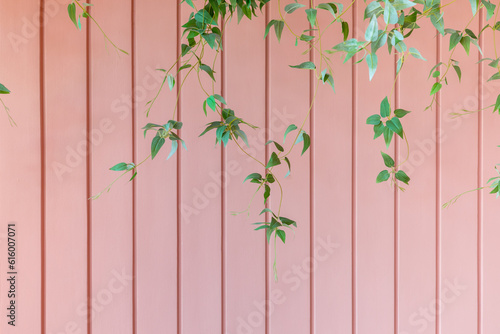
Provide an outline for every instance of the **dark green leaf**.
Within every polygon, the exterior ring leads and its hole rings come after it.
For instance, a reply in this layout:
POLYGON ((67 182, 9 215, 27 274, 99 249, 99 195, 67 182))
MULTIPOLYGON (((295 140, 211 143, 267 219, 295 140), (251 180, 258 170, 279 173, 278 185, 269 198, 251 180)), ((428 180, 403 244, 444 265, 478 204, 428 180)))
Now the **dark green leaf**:
POLYGON ((9 94, 11 91, 4 86, 4 85, 0 83, 0 94, 9 94))
POLYGON ((403 118, 406 114, 410 113, 412 111, 408 111, 403 109, 396 109, 394 113, 395 113, 395 116, 399 118, 403 118))
POLYGON ((297 128, 297 126, 293 124, 289 125, 285 131, 284 136, 284 142, 285 144, 287 134, 292 131, 296 130, 297 128))
POLYGON ((160 137, 158 134, 153 138, 151 146, 151 156, 153 160, 163 145, 165 141, 165 138, 160 137))
POLYGON ((383 156, 384 163, 386 166, 387 167, 392 168, 390 167, 394 167, 395 163, 393 159, 387 154, 383 152, 381 152, 382 158, 383 156))
POLYGON ((244 180, 243 183, 247 180, 251 179, 254 180, 260 180, 262 179, 262 175, 258 173, 251 173, 253 174, 249 174, 244 180))
POLYGON ((384 126, 383 122, 379 122, 379 124, 375 125, 374 126, 374 139, 378 138, 378 137, 384 133, 385 126, 384 126))
POLYGON ((274 151, 271 155, 269 160, 266 166, 266 168, 270 168, 274 166, 282 164, 279 158, 275 152, 274 151))
POLYGON ((290 14, 294 12, 296 10, 300 8, 305 7, 305 5, 298 3, 293 3, 286 5, 285 8, 284 7, 286 13, 290 14))
POLYGON ((386 126, 394 132, 398 134, 402 139, 403 137, 403 129, 399 119, 396 117, 391 119, 386 122, 386 126))
POLYGON ((263 197, 264 195, 264 204, 266 203, 268 198, 269 198, 271 190, 269 186, 266 183, 265 185, 265 189, 263 197))
POLYGON ((267 145, 271 143, 274 143, 277 149, 281 152, 285 151, 284 150, 284 149, 280 144, 275 141, 271 140, 270 140, 264 145, 267 145))
POLYGON ((396 179, 397 179, 405 183, 405 184, 409 184, 410 179, 406 173, 404 171, 400 170, 395 174, 396 179))
POLYGON ((342 21, 341 25, 343 36, 344 41, 346 41, 348 39, 349 35, 349 24, 347 22, 343 21, 342 21))
POLYGON ((376 114, 369 116, 366 121, 366 124, 377 125, 381 122, 381 118, 380 115, 376 114))
POLYGON ((127 168, 128 164, 123 162, 121 163, 119 163, 110 168, 110 170, 115 171, 120 171, 127 170, 127 168))
POLYGON ((217 81, 215 79, 213 70, 208 65, 202 64, 198 66, 200 67, 199 68, 204 71, 211 77, 213 81, 217 81))
POLYGON ((313 8, 310 8, 305 10, 307 17, 308 20, 311 26, 312 27, 313 27, 317 24, 316 23, 317 10, 313 8))
POLYGON ((303 133, 303 138, 304 142, 303 149, 301 155, 302 155, 306 152, 310 145, 310 137, 307 133, 303 133))
POLYGON ((284 159, 287 164, 289 169, 285 176, 285 178, 291 174, 291 164, 288 158, 289 157, 284 157, 284 159))
POLYGON ((391 111, 389 102, 387 96, 386 96, 381 103, 380 108, 380 115, 383 117, 389 117, 391 111))
POLYGON ((298 65, 293 65, 295 66, 289 65, 291 68, 304 69, 308 69, 312 70, 316 69, 316 67, 314 63, 309 61, 305 62, 304 62, 298 65))
POLYGON ((434 84, 431 89, 430 95, 434 95, 435 94, 442 88, 442 84, 438 82, 434 83, 434 84))
POLYGON ((386 181, 390 178, 390 175, 388 171, 386 170, 382 170, 378 175, 376 179, 376 183, 380 183, 386 181))
POLYGON ((384 131, 383 132, 384 136, 384 140, 386 144, 386 147, 389 148, 394 133, 388 126, 384 127, 384 131))
POLYGON ((277 236, 281 239, 284 244, 286 239, 286 235, 285 231, 281 230, 276 230, 276 232, 277 236))
POLYGON ((456 72, 459 79, 459 83, 461 80, 461 75, 462 75, 460 67, 457 65, 452 65, 455 71, 456 72))

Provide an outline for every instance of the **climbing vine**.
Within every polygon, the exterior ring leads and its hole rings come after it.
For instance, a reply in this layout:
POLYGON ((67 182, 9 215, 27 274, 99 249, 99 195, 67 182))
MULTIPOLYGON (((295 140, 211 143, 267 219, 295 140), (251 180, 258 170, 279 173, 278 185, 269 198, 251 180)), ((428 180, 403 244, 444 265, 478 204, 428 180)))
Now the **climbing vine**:
MULTIPOLYGON (((268 160, 263 162, 248 151, 247 132, 258 128, 244 120, 244 116, 237 113, 215 87, 216 77, 214 68, 223 46, 223 36, 230 20, 237 20, 240 24, 261 14, 271 0, 205 0, 201 1, 183 0, 182 5, 190 7, 192 11, 187 20, 181 24, 183 40, 177 60, 167 69, 157 69, 163 73, 163 81, 153 99, 146 103, 145 112, 148 116, 154 109, 158 97, 167 86, 169 91, 177 92, 177 99, 170 119, 163 124, 144 124, 144 137, 152 133, 150 154, 139 162, 120 162, 110 169, 121 173, 110 185, 91 198, 96 199, 111 188, 117 180, 128 174, 134 179, 140 166, 146 161, 155 159, 166 143, 171 144, 167 160, 174 155, 180 146, 186 148, 186 143, 178 136, 183 123, 175 121, 180 94, 187 79, 194 76, 206 96, 199 110, 209 121, 200 136, 212 136, 218 145, 234 145, 246 155, 259 164, 265 172, 253 172, 242 181, 252 184, 255 191, 246 210, 234 214, 248 213, 256 194, 262 194, 263 198, 261 214, 266 218, 256 224, 256 230, 265 230, 268 242, 286 241, 287 232, 297 227, 297 222, 282 215, 282 206, 284 195, 282 180, 274 173, 277 168, 286 168, 285 179, 292 171, 291 152, 299 145, 302 155, 309 149, 312 139, 305 130, 305 124, 311 112, 319 85, 329 85, 335 91, 335 78, 332 62, 333 55, 340 55, 344 63, 352 59, 359 66, 367 66, 369 81, 375 76, 383 48, 390 55, 395 53, 397 58, 395 80, 380 103, 379 111, 367 118, 366 124, 373 127, 374 139, 383 141, 388 150, 396 135, 406 143, 406 158, 397 164, 388 153, 381 152, 381 157, 386 167, 373 180, 378 183, 389 181, 394 186, 403 191, 410 183, 410 178, 403 169, 409 157, 410 149, 404 126, 412 111, 391 105, 397 80, 408 59, 413 58, 419 61, 426 61, 423 55, 412 45, 411 35, 423 20, 429 20, 438 34, 448 39, 449 56, 446 61, 435 64, 429 72, 429 103, 426 109, 431 108, 436 104, 437 93, 444 89, 450 80, 462 80, 461 64, 452 57, 460 46, 469 55, 471 47, 477 48, 482 55, 479 39, 483 33, 489 32, 493 34, 494 58, 484 57, 479 62, 487 62, 492 71, 489 81, 500 79, 500 59, 497 52, 496 32, 500 31, 499 8, 488 0, 470 0, 471 16, 460 30, 445 27, 445 8, 456 0, 444 4, 439 0, 376 0, 368 3, 359 1, 358 6, 366 6, 362 18, 368 22, 362 39, 350 38, 350 25, 343 17, 353 9, 355 0, 346 4, 316 0, 302 3, 292 1, 272 0, 279 8, 278 15, 268 21, 263 38, 276 38, 280 43, 284 33, 295 37, 295 45, 303 47, 303 54, 314 52, 316 61, 307 61, 300 64, 290 64, 290 70, 312 71, 314 79, 313 97, 305 118, 299 125, 289 124, 283 134, 283 141, 269 141, 270 153, 268 160), (308 29, 297 32, 288 21, 289 15, 301 15, 308 24, 308 29), (325 33, 340 33, 343 41, 335 45, 325 45, 323 38, 325 33), (481 11, 485 12, 487 24, 478 31, 471 30, 471 25, 481 11), (278 191, 279 203, 276 208, 271 209, 266 205, 271 193, 278 191), (212 84, 206 86, 202 77, 207 77, 212 84), (326 12, 327 16, 317 15, 320 11, 326 12), (454 71, 456 79, 449 77, 454 71)), ((77 29, 81 29, 81 19, 90 19, 102 33, 106 41, 119 53, 127 53, 112 42, 89 12, 90 4, 74 0, 68 6, 69 17, 77 29)), ((500 197, 500 171, 495 167, 497 175, 491 178, 485 186, 458 195, 442 207, 447 207, 469 192, 490 187, 492 193, 500 197)), ((500 114, 500 93, 496 103, 480 110, 464 110, 451 116, 458 117, 490 109, 500 114)), ((11 93, 4 85, 0 84, 0 94, 11 93)), ((0 98, 12 123, 8 109, 0 98)), ((276 257, 273 269, 276 275, 276 257)))

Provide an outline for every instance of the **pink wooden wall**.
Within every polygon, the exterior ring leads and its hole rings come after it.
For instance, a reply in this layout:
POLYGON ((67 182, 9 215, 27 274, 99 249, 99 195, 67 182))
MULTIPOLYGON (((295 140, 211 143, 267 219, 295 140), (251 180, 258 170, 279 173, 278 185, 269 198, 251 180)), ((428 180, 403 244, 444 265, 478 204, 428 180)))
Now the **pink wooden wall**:
MULTIPOLYGON (((458 193, 484 184, 500 159, 500 117, 489 112, 451 120, 450 112, 494 104, 499 87, 494 82, 482 85, 491 69, 474 64, 480 58, 475 49, 468 59, 461 49, 454 55, 462 62, 464 77, 461 86, 454 77, 439 94, 439 107, 424 112, 432 82, 427 80, 428 70, 438 61, 448 59, 448 39, 428 37, 435 32, 426 22, 411 40, 428 61, 409 60, 397 84, 394 104, 414 111, 404 119, 412 153, 404 168, 413 180, 404 194, 373 180, 383 166, 379 151, 383 149, 382 140, 372 141, 372 129, 364 121, 376 110, 394 78, 394 56, 384 56, 373 82, 369 83, 366 65, 336 64, 336 95, 327 87, 321 87, 307 130, 312 136, 312 148, 302 157, 293 152, 293 175, 285 180, 286 196, 282 212, 298 221, 297 235, 278 245, 279 282, 272 280, 273 254, 262 232, 254 232, 251 223, 258 219, 259 204, 248 218, 228 214, 245 208, 254 188, 242 184, 243 177, 259 168, 231 145, 224 149, 213 146, 213 138, 197 138, 206 122, 201 109, 203 95, 196 82, 188 80, 180 99, 179 120, 185 123, 181 133, 189 148, 166 162, 166 152, 143 166, 133 184, 121 181, 95 202, 86 199, 103 189, 117 174, 107 169, 118 162, 143 159, 148 154, 150 139, 144 140, 140 128, 148 122, 167 122, 175 101, 175 93, 163 92, 149 119, 144 116, 145 104, 159 88, 161 77, 155 68, 168 67, 175 60, 180 38, 179 22, 190 14, 189 8, 172 0, 96 0, 93 13, 109 36, 132 55, 116 55, 93 24, 77 31, 67 17, 66 0, 0 0, 0 80, 14 92, 5 98, 19 127, 11 128, 3 114, 0 123, 0 255, 0 332, 23 334, 128 333, 332 334, 498 334, 500 330, 500 249, 499 202, 486 193, 471 193, 446 211, 439 206, 458 193), (7 222, 16 222, 18 244, 17 327, 6 325, 7 222)), ((274 37, 263 40, 266 21, 277 17, 277 1, 273 0, 263 16, 227 30, 223 57, 217 64, 217 87, 240 116, 262 128, 249 136, 254 154, 263 160, 269 153, 263 145, 267 139, 280 139, 289 123, 300 123, 307 111, 312 83, 308 72, 287 68, 308 59, 286 32, 280 46, 274 37)), ((462 0, 447 7, 446 24, 459 29, 470 16, 470 4, 462 0)), ((353 37, 364 37, 365 23, 361 19, 365 4, 358 2, 349 20, 353 37)), ((487 57, 492 55, 492 36, 488 32, 480 42, 487 57)), ((289 22, 299 30, 307 27, 304 17, 292 14, 289 22)), ((324 40, 331 46, 340 42, 340 31, 332 31, 324 40)), ((407 151, 400 141, 389 150, 402 159, 407 151)), ((476 19, 470 27, 477 33, 480 23, 476 19)))

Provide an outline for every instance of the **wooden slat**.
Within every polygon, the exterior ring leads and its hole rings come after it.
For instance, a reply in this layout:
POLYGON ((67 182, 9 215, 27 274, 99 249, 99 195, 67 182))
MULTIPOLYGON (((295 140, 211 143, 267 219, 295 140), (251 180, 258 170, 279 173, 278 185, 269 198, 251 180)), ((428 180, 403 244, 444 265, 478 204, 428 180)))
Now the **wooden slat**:
MULTIPOLYGON (((477 229, 478 220, 477 194, 473 193, 460 199, 456 204, 441 212, 440 268, 439 297, 446 298, 456 297, 449 303, 443 303, 440 316, 440 329, 442 333, 451 332, 459 334, 475 333, 477 329, 477 229)), ((471 56, 467 57, 463 48, 459 45, 452 58, 460 61, 463 76, 460 84, 452 68, 448 79, 449 85, 441 89, 441 99, 440 110, 443 138, 441 148, 440 165, 442 196, 438 201, 443 202, 462 192, 477 188, 478 158, 478 115, 451 119, 450 112, 460 112, 462 108, 472 110, 477 109, 477 97, 476 93, 478 80, 477 59, 477 50, 471 46, 471 56)), ((472 16, 470 4, 462 2, 448 6, 445 18, 446 25, 453 26, 462 31, 472 16)), ((441 43, 442 56, 441 61, 447 63, 451 53, 447 51, 449 39, 445 37, 441 43)), ((468 28, 478 33, 478 18, 468 28)))
MULTIPOLYGON (((137 333, 152 333, 161 328, 164 333, 177 333, 177 236, 176 232, 177 228, 177 160, 175 156, 166 162, 165 151, 156 158, 144 164, 139 171, 136 181, 137 186, 136 203, 136 228, 137 307, 137 333), (155 189, 156 196, 151 196, 151 189, 155 189)), ((136 1, 135 19, 135 65, 136 149, 136 159, 141 160, 148 156, 151 150, 151 141, 154 135, 151 133, 144 139, 142 127, 148 123, 164 124, 170 119, 175 105, 176 91, 170 92, 166 85, 147 118, 145 114, 146 103, 154 97, 160 87, 163 73, 155 69, 160 68, 168 68, 176 61, 177 21, 177 6, 176 2, 136 1), (155 52, 150 51, 151 45, 155 45, 155 52)), ((170 150, 169 143, 165 143, 164 151, 170 150)))
MULTIPOLYGON (((375 180, 378 173, 385 168, 380 151, 383 151, 394 157, 395 135, 389 149, 387 150, 382 136, 373 141, 373 126, 366 125, 366 119, 373 114, 379 114, 381 101, 389 95, 394 79, 394 55, 387 55, 384 49, 380 52, 377 72, 370 83, 366 61, 357 65, 356 89, 356 151, 354 171, 356 180, 356 219, 354 223, 356 231, 356 260, 355 274, 356 306, 355 313, 356 329, 358 334, 365 334, 372 333, 374 328, 383 333, 393 332, 394 328, 394 189, 388 182, 376 185, 375 180)), ((364 33, 369 20, 361 21, 365 7, 357 3, 356 11, 357 23, 354 34, 358 40, 364 40, 364 33)))
POLYGON ((18 126, 11 127, 3 109, 0 113, 0 154, 1 158, 0 171, 4 177, 0 178, 0 211, 1 219, 0 244, 5 255, 0 258, 0 266, 2 274, 0 285, 2 296, 0 304, 4 314, 0 323, 0 332, 5 333, 40 333, 41 327, 41 184, 42 176, 41 172, 40 117, 40 35, 38 15, 40 6, 39 1, 21 1, 15 2, 1 1, 0 24, 0 56, 3 64, 0 81, 12 91, 11 95, 3 95, 2 99, 8 106, 18 126), (6 292, 9 286, 5 277, 7 270, 7 227, 8 223, 15 223, 17 232, 17 261, 15 269, 17 273, 17 287, 16 306, 17 318, 15 327, 7 325, 6 311, 9 301, 6 292))
MULTIPOLYGON (((133 284, 132 275, 132 210, 133 206, 132 195, 132 185, 127 182, 128 178, 124 177, 121 181, 116 183, 109 193, 105 193, 92 203, 92 298, 96 299, 97 307, 93 307, 92 334, 116 332, 125 334, 132 333, 133 318, 132 291, 133 284)), ((98 129, 107 124, 109 131, 100 145, 92 148, 92 193, 96 194, 107 186, 120 173, 107 170, 118 162, 132 162, 132 128, 133 124, 130 98, 132 91, 131 72, 132 68, 131 57, 117 52, 104 39, 101 33, 94 23, 91 30, 91 95, 92 129, 98 129)), ((130 52, 131 48, 131 1, 95 1, 92 14, 100 24, 103 29, 116 45, 130 52)))
MULTIPOLYGON (((500 288, 498 284, 500 277, 500 270, 498 264, 498 248, 500 244, 500 228, 498 224, 498 219, 500 212, 496 195, 488 194, 492 189, 488 188, 482 192, 483 203, 480 208, 482 215, 482 232, 480 239, 481 262, 479 268, 482 281, 481 301, 482 329, 485 334, 494 333, 500 326, 500 320, 497 314, 498 301, 500 297, 500 288)), ((498 130, 500 123, 500 118, 497 112, 492 115, 490 108, 482 112, 482 122, 479 128, 482 141, 482 173, 481 184, 485 185, 489 178, 498 175, 494 168, 500 161, 498 143, 500 143, 500 134, 498 130)), ((480 108, 486 107, 495 104, 499 93, 500 81, 485 82, 498 70, 487 65, 489 62, 483 62, 479 84, 483 86, 479 96, 480 108)), ((493 43, 493 32, 487 31, 482 35, 483 41, 482 46, 485 57, 496 58, 493 43)), ((493 17, 488 22, 484 14, 481 27, 488 23, 493 24, 493 17)))
POLYGON ((70 22, 65 6, 61 6, 56 15, 47 20, 44 31, 45 47, 44 59, 45 63, 45 82, 46 138, 45 144, 46 156, 46 242, 46 303, 45 307, 46 319, 46 331, 57 333, 73 330, 87 331, 86 305, 87 299, 87 145, 99 145, 100 137, 104 135, 99 128, 94 134, 94 140, 88 141, 87 134, 87 87, 86 30, 85 23, 81 32, 70 22), (61 29, 65 29, 66 33, 61 35, 61 29), (63 56, 69 61, 61 61, 63 56))
MULTIPOLYGON (((310 329, 310 261, 310 206, 309 193, 310 151, 301 156, 302 144, 300 142, 289 156, 292 166, 292 174, 284 180, 288 168, 284 162, 282 166, 273 169, 283 186, 284 198, 280 214, 297 222, 295 234, 287 229, 287 240, 285 245, 278 239, 276 256, 278 275, 278 282, 274 281, 273 275, 274 247, 272 243, 269 247, 269 293, 276 301, 274 307, 270 312, 270 333, 279 333, 294 332, 307 333, 310 329)), ((288 121, 300 127, 308 112, 310 83, 308 70, 292 69, 288 65, 296 65, 308 60, 308 56, 301 55, 303 48, 294 47, 295 38, 285 27, 282 38, 279 44, 273 31, 270 33, 269 64, 269 84, 270 88, 269 103, 271 119, 281 113, 286 113, 295 116, 288 121)), ((286 17, 288 21, 298 35, 303 30, 308 28, 308 24, 304 17, 297 14, 286 17)), ((271 209, 278 213, 281 189, 273 183, 271 194, 271 209)), ((269 138, 278 142, 283 142, 284 127, 277 128, 271 124, 269 138)), ((278 2, 270 2, 270 19, 279 19, 278 2)), ((287 136, 286 148, 290 147, 297 133, 296 131, 287 136)), ((309 120, 303 129, 314 138, 310 131, 309 120)), ((275 151, 274 147, 270 146, 269 153, 275 151)), ((306 1, 300 2, 307 5, 306 1)))
POLYGON ((421 29, 415 30, 407 42, 407 46, 417 48, 428 61, 424 61, 411 57, 407 57, 399 77, 399 96, 398 107, 410 111, 402 120, 409 146, 409 152, 405 143, 400 140, 398 159, 399 163, 405 162, 400 167, 411 177, 410 186, 405 187, 407 191, 398 193, 399 204, 398 227, 398 289, 398 326, 397 330, 403 333, 435 333, 435 320, 427 319, 418 311, 422 308, 426 310, 435 299, 436 285, 436 255, 435 251, 436 229, 436 156, 438 137, 436 133, 436 119, 433 112, 423 111, 431 100, 428 92, 434 81, 428 78, 428 72, 436 63, 436 42, 431 43, 423 37, 433 34, 435 29, 430 22, 424 22, 421 29))
MULTIPOLYGON (((229 142, 225 158, 225 181, 224 190, 226 195, 225 216, 225 283, 225 328, 227 333, 236 333, 251 330, 257 334, 265 334, 265 300, 265 248, 266 242, 262 231, 252 231, 256 227, 250 223, 262 221, 264 215, 258 216, 263 207, 262 194, 256 195, 249 212, 234 216, 229 212, 246 210, 253 195, 257 188, 256 184, 242 183, 246 176, 255 172, 264 173, 264 168, 240 151, 234 142, 229 142)), ((240 24, 233 20, 226 29, 225 43, 224 92, 229 108, 234 109, 237 116, 252 124, 259 126, 257 130, 242 126, 248 137, 250 148, 246 148, 251 155, 264 162, 265 158, 266 104, 265 97, 266 81, 265 70, 265 42, 264 38, 265 18, 262 13, 259 18, 248 21, 245 17, 240 24), (241 44, 241 35, 246 36, 247 43, 241 44), (238 68, 245 68, 244 72, 233 70, 238 68)), ((281 127, 285 127, 281 120, 277 120, 281 127)), ((212 141, 212 137, 204 139, 212 141)), ((241 140, 240 145, 245 146, 241 140)))
MULTIPOLYGON (((181 282, 180 291, 180 324, 182 333, 195 334, 209 329, 214 332, 220 332, 222 311, 221 298, 221 200, 220 178, 218 175, 221 170, 221 148, 214 145, 215 141, 213 132, 203 137, 198 137, 207 122, 218 120, 219 116, 211 111, 205 119, 202 104, 207 97, 201 89, 195 71, 184 83, 181 99, 180 119, 184 124, 182 134, 189 150, 181 152, 181 208, 180 235, 181 282)), ((205 72, 201 71, 200 77, 207 92, 212 93, 212 81, 205 72)), ((220 94, 220 58, 218 58, 215 67, 216 77, 215 92, 220 94)), ((203 61, 212 67, 214 54, 207 44, 203 61)), ((183 4, 181 17, 185 23, 193 8, 183 4)))
MULTIPOLYGON (((314 139, 312 146, 314 153, 314 201, 313 205, 315 230, 313 248, 315 252, 312 256, 316 259, 314 294, 315 301, 314 310, 315 333, 351 333, 352 315, 351 299, 352 295, 351 264, 351 243, 352 239, 351 228, 352 208, 351 204, 352 160, 352 148, 350 139, 352 135, 352 72, 351 62, 343 64, 343 60, 338 56, 333 56, 334 79, 337 84, 334 92, 329 85, 320 84, 314 111, 314 139)), ((324 33, 322 42, 325 49, 344 41, 337 31, 339 24, 335 24, 324 33)), ((325 11, 319 11, 318 17, 322 30, 332 19, 331 14, 325 11)), ((348 12, 343 18, 349 23, 351 31, 355 28, 352 24, 352 13, 348 12)), ((319 66, 319 55, 316 51, 315 63, 319 66)), ((345 8, 351 2, 343 1, 345 8)))

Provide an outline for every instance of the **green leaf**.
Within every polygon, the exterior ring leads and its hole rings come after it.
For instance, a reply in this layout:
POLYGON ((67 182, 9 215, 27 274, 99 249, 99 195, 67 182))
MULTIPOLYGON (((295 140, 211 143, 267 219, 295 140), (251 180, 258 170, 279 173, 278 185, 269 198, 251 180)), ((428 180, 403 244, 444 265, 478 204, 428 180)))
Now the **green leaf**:
POLYGON ((165 142, 165 138, 161 137, 158 133, 153 139, 152 141, 151 148, 151 156, 153 160, 165 142))
POLYGON ((469 0, 471 5, 472 10, 472 14, 475 15, 477 11, 479 3, 478 0, 469 0))
POLYGON ((321 73, 321 77, 323 84, 327 83, 331 86, 335 93, 335 87, 333 78, 331 74, 329 73, 327 73, 327 69, 324 69, 321 73))
POLYGON ((303 149, 301 155, 303 155, 307 150, 310 146, 310 137, 307 133, 303 133, 303 138, 304 142, 303 149))
POLYGON ((297 126, 293 124, 292 124, 290 125, 289 125, 285 131, 284 135, 284 139, 283 143, 285 143, 287 134, 292 131, 296 130, 297 128, 297 126))
POLYGON ((426 61, 426 60, 420 53, 416 48, 410 47, 409 49, 409 53, 414 57, 418 59, 426 61))
POLYGON ((377 125, 381 122, 381 116, 377 114, 376 114, 369 116, 366 121, 366 124, 377 125))
POLYGON ((285 225, 289 226, 292 225, 296 227, 297 227, 297 226, 296 222, 288 218, 280 216, 279 218, 281 222, 285 225))
POLYGON ((494 74, 487 80, 488 82, 491 81, 500 79, 500 73, 498 72, 497 72, 494 74))
POLYGON ((442 88, 442 84, 438 82, 434 83, 434 84, 431 89, 430 95, 434 95, 435 94, 442 88))
POLYGON ((403 137, 403 129, 400 121, 399 118, 396 117, 391 119, 386 122, 386 126, 401 137, 402 139, 403 137))
MULTIPOLYGON (((330 12, 334 18, 338 17, 335 15, 338 13, 338 9, 336 4, 334 3, 322 3, 317 6, 318 9, 322 9, 330 12)), ((341 5, 340 3, 339 5, 341 5)))
POLYGON ((170 91, 172 91, 174 87, 175 83, 175 79, 170 73, 167 78, 168 84, 170 91))
POLYGON ((374 16, 376 16, 377 17, 383 13, 383 9, 382 7, 378 1, 373 1, 367 6, 364 12, 364 19, 371 18, 374 16))
POLYGON ((384 140, 386 144, 386 147, 389 148, 394 133, 388 126, 384 127, 384 131, 383 132, 384 136, 384 140))
POLYGON ((417 4, 409 0, 395 0, 392 4, 397 11, 403 10, 414 6, 417 4))
POLYGON ((274 178, 273 174, 270 173, 266 175, 266 182, 270 183, 274 183, 275 182, 275 178, 274 178))
POLYGON ((127 170, 127 168, 128 164, 123 162, 121 163, 119 163, 110 168, 110 170, 115 171, 120 171, 127 170))
POLYGON ((269 186, 266 183, 265 185, 265 189, 263 197, 264 195, 264 204, 266 203, 268 198, 269 198, 271 190, 269 186))
POLYGON ((302 34, 300 37, 301 42, 302 41, 306 41, 307 42, 313 40, 315 37, 314 36, 302 34))
POLYGON ((313 27, 317 24, 316 23, 317 10, 313 8, 310 8, 305 10, 307 17, 308 20, 311 26, 312 27, 313 27))
POLYGON ((209 96, 206 100, 208 106, 214 111, 216 111, 216 107, 217 107, 215 100, 215 98, 212 94, 211 96, 209 96))
POLYGON ((274 214, 271 209, 267 208, 264 208, 260 213, 259 215, 263 215, 261 214, 268 212, 274 215, 274 214))
POLYGON ((349 25, 346 21, 342 21, 341 25, 343 36, 344 41, 346 41, 348 39, 349 35, 349 25))
POLYGON ((482 2, 485 7, 487 11, 487 15, 486 20, 488 20, 494 15, 495 11, 496 5, 492 4, 491 2, 486 0, 482 0, 482 2))
POLYGON ((396 24, 398 21, 398 17, 397 12, 393 5, 387 0, 385 0, 384 18, 384 22, 387 24, 396 24))
POLYGON ((274 25, 275 33, 277 38, 280 43, 281 39, 281 38, 284 26, 284 21, 280 20, 277 20, 274 25))
POLYGON ((281 162, 279 158, 275 152, 274 151, 271 155, 269 160, 266 166, 266 169, 270 168, 274 166, 276 166, 281 164, 281 162))
POLYGON ((285 176, 285 178, 291 174, 291 164, 288 158, 289 157, 284 157, 284 159, 288 166, 288 170, 289 169, 285 176))
POLYGON ((382 170, 378 175, 376 179, 376 183, 380 183, 386 181, 390 178, 390 175, 388 171, 386 170, 382 170))
POLYGON ((403 109, 396 109, 394 112, 396 117, 401 118, 402 118, 406 115, 412 111, 408 111, 403 109))
POLYGON ((211 77, 213 81, 217 81, 215 79, 213 70, 209 66, 204 64, 200 64, 199 67, 200 69, 204 71, 211 77))
POLYGON ((296 10, 300 8, 305 7, 305 5, 298 3, 292 3, 287 5, 286 5, 284 9, 286 13, 290 14, 294 12, 296 10))
POLYGON ((389 116, 391 111, 389 102, 387 96, 382 100, 380 107, 380 115, 383 117, 387 117, 389 116))
POLYGON ((298 65, 293 65, 295 66, 289 65, 292 68, 303 69, 307 69, 312 70, 316 69, 316 67, 314 63, 309 61, 305 62, 304 62, 298 65))
POLYGON ((243 183, 250 179, 253 180, 260 180, 262 179, 262 175, 258 173, 251 173, 253 174, 249 174, 244 180, 243 183))
POLYGON ((378 138, 378 137, 384 133, 385 126, 384 126, 383 122, 379 122, 379 124, 375 125, 374 126, 374 139, 378 138))
POLYGON ((465 36, 461 38, 460 42, 464 48, 465 52, 466 50, 467 55, 469 55, 470 47, 470 42, 471 40, 469 36, 465 36))
POLYGON ((459 33, 455 31, 450 37, 449 49, 450 51, 454 48, 456 47, 456 46, 460 41, 462 37, 459 33))
POLYGON ((440 34, 444 36, 445 35, 444 26, 443 15, 439 11, 435 11, 437 12, 431 14, 430 17, 431 22, 436 29, 437 29, 440 34))
POLYGON ((500 93, 497 97, 493 112, 497 111, 498 110, 500 114, 500 93))
POLYGON ((136 171, 129 180, 129 182, 133 180, 136 176, 137 175, 137 171, 136 171))
POLYGON ((381 151, 381 154, 383 158, 385 166, 390 168, 393 167, 394 167, 395 163, 393 159, 387 154, 381 151))
POLYGON ((465 31, 467 34, 468 35, 473 39, 477 39, 477 37, 474 33, 474 32, 469 29, 465 29, 465 31))
POLYGON ((369 80, 371 81, 377 69, 378 62, 378 58, 376 54, 368 54, 366 57, 366 61, 368 65, 369 71, 369 80))
POLYGON ((75 3, 70 3, 68 6, 68 13, 71 20, 74 24, 76 27, 76 28, 80 30, 81 28, 78 23, 76 17, 76 7, 75 3))
POLYGON ((276 232, 277 236, 281 239, 284 244, 286 239, 286 235, 285 231, 281 230, 276 230, 276 232))
POLYGON ((396 179, 397 179, 405 183, 405 184, 409 184, 410 179, 406 173, 404 171, 400 170, 395 174, 396 179))
POLYGON ((172 141, 171 148, 171 150, 167 158, 167 160, 174 155, 177 150, 178 146, 178 142, 176 141, 172 141))
POLYGON ((0 94, 9 94, 11 91, 4 86, 4 85, 0 83, 0 94))
POLYGON ((220 95, 218 94, 214 94, 213 97, 223 104, 227 105, 227 103, 224 98, 220 95))
POLYGON ((271 140, 270 140, 264 145, 267 145, 271 143, 274 143, 277 149, 281 152, 285 151, 284 150, 284 149, 280 144, 275 141, 271 140))
POLYGON ((457 65, 452 65, 455 71, 456 72, 459 79, 459 82, 461 82, 461 75, 462 75, 460 67, 457 65))
POLYGON ((182 57, 186 55, 186 54, 193 48, 188 45, 184 44, 182 44, 181 47, 181 55, 182 57))
POLYGON ((375 15, 373 15, 369 24, 365 32, 365 40, 369 42, 373 42, 377 40, 378 34, 378 24, 377 19, 375 15))

